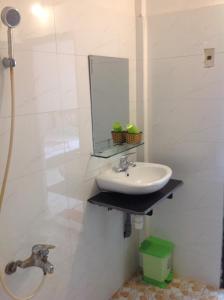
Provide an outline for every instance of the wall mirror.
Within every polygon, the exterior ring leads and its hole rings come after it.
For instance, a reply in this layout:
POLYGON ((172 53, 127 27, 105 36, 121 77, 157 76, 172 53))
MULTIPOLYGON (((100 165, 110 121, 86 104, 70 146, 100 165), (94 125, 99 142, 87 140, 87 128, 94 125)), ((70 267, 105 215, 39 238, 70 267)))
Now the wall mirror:
POLYGON ((135 145, 128 145, 125 143, 117 143, 112 140, 111 129, 112 131, 112 126, 115 121, 119 121, 124 127, 129 121, 129 60, 124 58, 117 58, 98 56, 89 56, 90 92, 91 90, 91 103, 93 139, 93 154, 94 156, 107 158, 137 146, 135 145))

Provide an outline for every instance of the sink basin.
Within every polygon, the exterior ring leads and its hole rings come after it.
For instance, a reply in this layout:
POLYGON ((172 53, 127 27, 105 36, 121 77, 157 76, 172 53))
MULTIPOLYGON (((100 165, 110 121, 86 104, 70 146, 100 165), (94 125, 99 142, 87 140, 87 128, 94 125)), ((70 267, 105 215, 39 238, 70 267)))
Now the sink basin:
POLYGON ((121 172, 119 173, 112 169, 112 168, 102 172, 96 179, 99 188, 103 191, 108 191, 121 193, 126 194, 136 194, 134 195, 143 194, 147 194, 155 192, 163 188, 168 182, 172 174, 172 170, 167 166, 159 164, 147 163, 143 163, 137 162, 135 167, 130 166, 126 172, 121 172))

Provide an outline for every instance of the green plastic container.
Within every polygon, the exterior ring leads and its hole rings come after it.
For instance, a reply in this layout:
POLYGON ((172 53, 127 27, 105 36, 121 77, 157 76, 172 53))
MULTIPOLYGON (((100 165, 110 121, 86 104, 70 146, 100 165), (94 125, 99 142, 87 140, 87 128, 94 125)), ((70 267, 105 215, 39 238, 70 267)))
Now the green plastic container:
POLYGON ((143 272, 144 274, 143 279, 145 283, 152 284, 160 287, 165 288, 169 282, 171 282, 173 277, 172 270, 172 257, 174 246, 173 242, 168 241, 152 236, 144 240, 141 244, 140 248, 140 252, 143 256, 143 272))

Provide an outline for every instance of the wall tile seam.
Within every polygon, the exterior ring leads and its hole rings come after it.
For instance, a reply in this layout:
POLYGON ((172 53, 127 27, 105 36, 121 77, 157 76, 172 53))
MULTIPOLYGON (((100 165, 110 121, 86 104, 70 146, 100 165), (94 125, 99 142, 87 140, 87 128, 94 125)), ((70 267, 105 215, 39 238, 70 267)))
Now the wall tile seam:
MULTIPOLYGON (((97 55, 101 56, 116 57, 112 55, 100 54, 95 54, 97 53, 92 54, 91 51, 89 54, 85 53, 72 53, 60 51, 50 51, 42 50, 24 49, 17 49, 15 45, 14 52, 15 59, 17 53, 31 53, 44 54, 60 55, 72 57, 84 57, 88 58, 89 55, 97 55)), ((131 56, 129 55, 123 56, 125 55, 117 55, 116 58, 127 58, 131 61, 135 62, 136 61, 141 60, 141 57, 137 59, 135 55, 131 56)), ((7 47, 0 47, 0 51, 3 50, 7 50, 7 47)))
MULTIPOLYGON (((44 174, 47 173, 48 170, 55 169, 53 168, 42 168, 37 170, 28 172, 27 173, 20 176, 14 176, 13 178, 9 178, 7 186, 17 184, 18 182, 27 178, 30 179, 30 177, 40 174, 44 174)), ((83 184, 92 182, 92 180, 96 178, 96 174, 92 175, 94 176, 78 176, 81 180, 83 184)), ((71 160, 68 160, 59 164, 62 168, 67 164, 70 162, 73 162, 73 159, 69 159, 71 160)), ((104 168, 102 166, 92 170, 95 171, 97 174, 97 171, 99 171, 104 168)), ((6 200, 11 197, 11 194, 8 194, 8 196, 6 192, 6 196, 5 198, 6 200)), ((0 181, 0 186, 2 183, 2 181, 0 181)), ((64 196, 69 199, 69 195, 68 197, 64 196)), ((46 184, 46 188, 48 188, 47 186, 46 184)), ((76 177, 75 175, 74 178, 76 177)), ((88 156, 87 154, 86 156, 88 156)), ((91 170, 90 172, 92 172, 91 170)))
MULTIPOLYGON (((46 161, 45 166, 37 168, 38 169, 27 171, 21 175, 16 175, 10 176, 9 174, 8 185, 12 183, 12 185, 21 180, 27 178, 29 178, 38 174, 44 174, 48 172, 50 170, 60 167, 62 168, 70 162, 72 162, 75 160, 71 158, 69 160, 66 156, 67 153, 66 148, 66 142, 63 142, 63 149, 64 147, 63 153, 61 153, 62 158, 61 158, 60 162, 57 163, 56 166, 48 167, 46 161)), ((92 176, 91 173, 88 177, 88 173, 87 171, 87 175, 82 176, 78 176, 82 181, 84 183, 90 181, 90 180, 95 178, 97 174, 103 167, 104 166, 100 166, 89 171, 89 173, 95 172, 92 176)), ((91 154, 83 153, 81 155, 84 159, 84 156, 87 160, 91 159, 91 154)), ((78 152, 73 154, 74 156, 76 155, 80 156, 80 152, 78 152)), ((2 184, 2 180, 1 179, 0 184, 1 185, 2 184)), ((6 197, 7 199, 7 195, 6 193, 6 197)))
MULTIPOLYGON (((18 118, 36 116, 46 115, 61 114, 63 117, 63 113, 74 112, 86 111, 90 111, 90 104, 89 106, 81 107, 72 108, 68 109, 64 109, 52 110, 40 112, 34 113, 17 113, 14 115, 18 118)), ((4 115, 0 115, 0 121, 3 120, 9 120, 11 119, 10 114, 6 114, 4 115)))
MULTIPOLYGON (((184 55, 170 56, 164 57, 166 56, 156 57, 151 57, 152 62, 160 61, 164 60, 181 59, 186 58, 201 57, 203 60, 204 58, 204 54, 200 53, 196 53, 194 54, 184 55)), ((218 51, 215 51, 216 58, 218 56, 220 56, 224 55, 224 51, 220 51, 222 50, 218 51)))
POLYGON ((54 0, 52 0, 51 4, 50 5, 51 12, 52 14, 53 22, 52 26, 53 24, 53 30, 54 28, 52 35, 53 37, 54 35, 54 39, 56 54, 58 51, 58 40, 57 35, 58 37, 57 29, 56 14, 56 4, 54 0))
MULTIPOLYGON (((15 57, 17 53, 35 53, 50 54, 55 54, 53 55, 57 54, 57 53, 56 49, 55 51, 41 50, 37 50, 26 48, 28 49, 24 48, 20 47, 21 48, 17 48, 15 44, 14 49, 14 55, 15 57)), ((7 51, 7 47, 0 47, 0 50, 5 51, 7 51)))
POLYGON ((183 14, 190 13, 193 11, 198 11, 203 9, 206 10, 213 8, 215 9, 220 6, 224 6, 224 2, 220 3, 218 3, 214 4, 214 3, 209 5, 203 6, 197 6, 193 8, 186 8, 185 6, 185 9, 174 10, 170 11, 171 10, 166 10, 162 12, 160 12, 150 13, 150 9, 149 7, 148 18, 152 18, 168 16, 179 14, 183 14))
MULTIPOLYGON (((9 184, 13 184, 12 185, 21 180, 27 178, 29 178, 34 175, 45 173, 50 169, 54 169, 52 168, 42 168, 32 171, 30 171, 22 175, 10 177, 10 174, 9 177, 8 181, 7 186, 9 186, 9 184)), ((9 195, 8 196, 6 191, 6 196, 5 198, 7 199, 9 195)), ((63 166, 63 163, 60 163, 62 164, 58 164, 61 166, 63 166)), ((0 186, 2 183, 2 181, 0 181, 0 186)))

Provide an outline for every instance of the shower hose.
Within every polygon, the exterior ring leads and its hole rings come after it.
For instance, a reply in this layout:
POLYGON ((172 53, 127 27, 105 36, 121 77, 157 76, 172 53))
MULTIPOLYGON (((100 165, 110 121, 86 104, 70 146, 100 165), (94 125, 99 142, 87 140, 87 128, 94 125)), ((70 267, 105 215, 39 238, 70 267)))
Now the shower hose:
MULTIPOLYGON (((0 214, 1 212, 4 198, 8 179, 9 172, 12 158, 13 144, 14 139, 15 121, 15 98, 14 77, 14 71, 13 67, 10 67, 10 72, 11 94, 11 118, 10 135, 8 152, 6 164, 4 173, 3 180, 0 192, 0 214)), ((36 295, 43 285, 45 280, 45 278, 44 273, 40 283, 32 292, 29 296, 21 297, 21 298, 15 295, 7 286, 5 282, 4 274, 2 271, 0 274, 0 281, 4 290, 12 299, 17 300, 27 300, 31 299, 36 295)))

